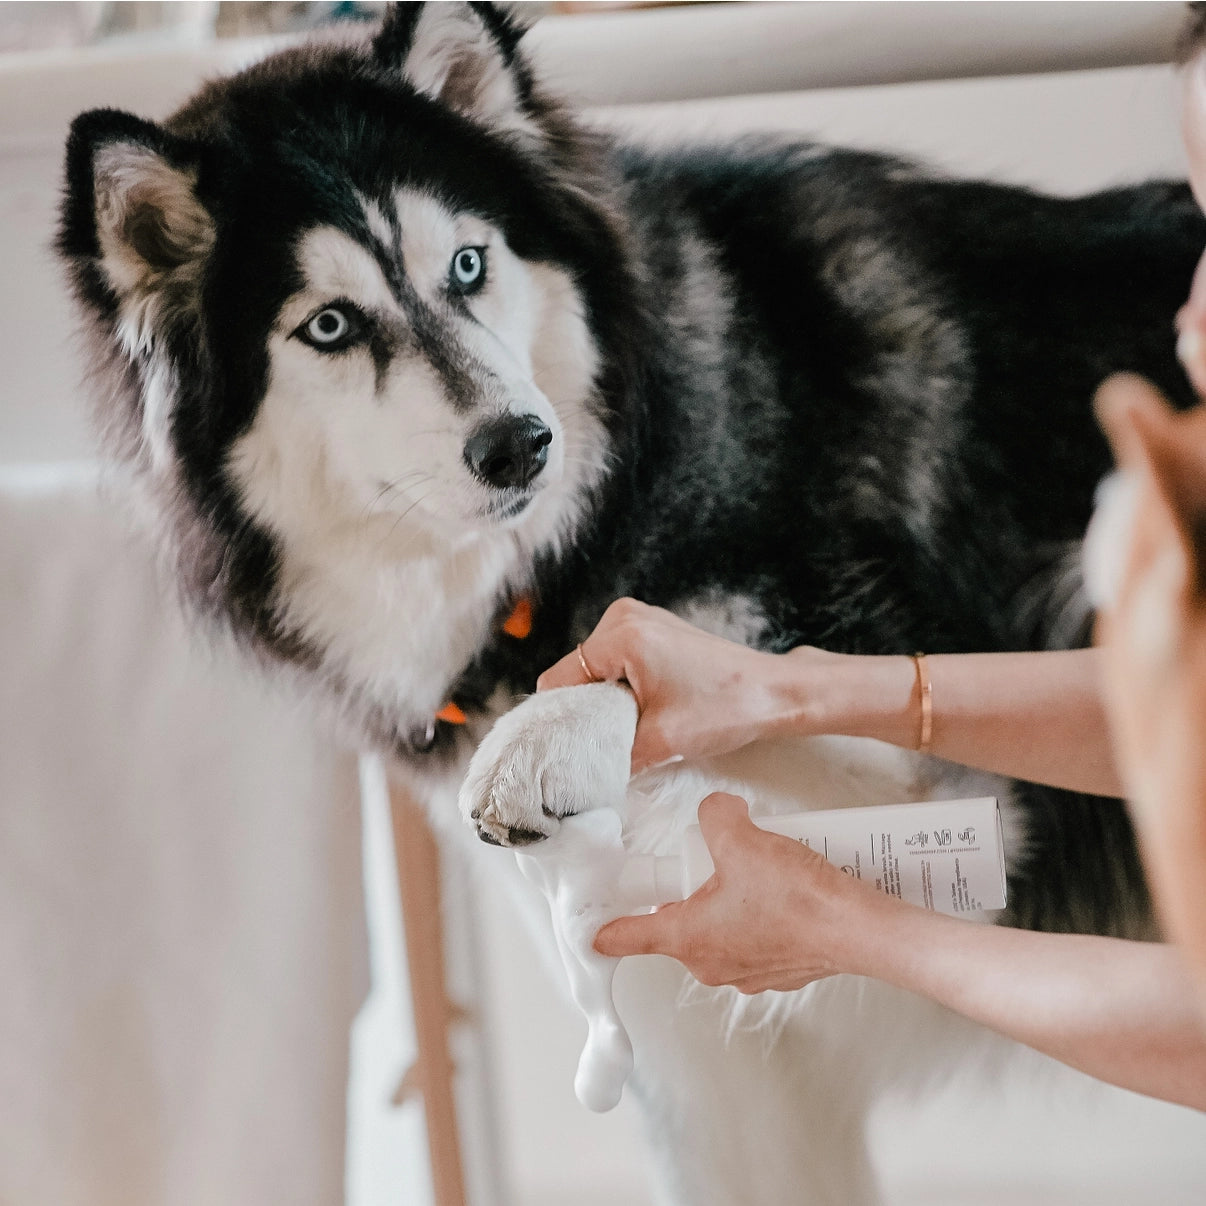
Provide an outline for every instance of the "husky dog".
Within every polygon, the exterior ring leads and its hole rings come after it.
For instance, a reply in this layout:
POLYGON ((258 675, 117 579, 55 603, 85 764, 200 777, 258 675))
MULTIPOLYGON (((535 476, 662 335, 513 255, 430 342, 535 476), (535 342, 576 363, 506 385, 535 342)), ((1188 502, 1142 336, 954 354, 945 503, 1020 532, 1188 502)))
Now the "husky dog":
MULTIPOLYGON (((80 115, 69 136, 59 247, 91 334, 111 445, 149 495, 187 598, 270 664, 289 667, 335 704, 361 740, 385 749, 418 779, 437 819, 450 817, 470 755, 498 717, 485 775, 472 780, 463 809, 481 837, 504 846, 536 841, 626 773, 632 706, 622 689, 602 683, 530 698, 537 674, 586 636, 612 601, 628 595, 769 651, 808 643, 851 652, 1014 650, 1074 645, 1086 638, 1077 549, 1109 453, 1091 418, 1090 395, 1110 371, 1132 369, 1185 400, 1169 334, 1206 232, 1186 187, 1157 183, 1070 201, 988 184, 943 180, 892 158, 775 140, 649 153, 586 130, 533 77, 514 18, 489 4, 396 5, 370 39, 348 32, 285 51, 206 88, 162 125, 109 109, 80 115)), ((690 1206, 875 1201, 858 1119, 888 1049, 916 1048, 898 1003, 877 1013, 871 988, 830 982, 779 1003, 780 1025, 761 1034, 723 1033, 724 1000, 676 1010, 681 977, 662 960, 629 976, 638 1081, 674 1200, 690 1206), (718 1123, 716 1102, 756 1123, 739 1130, 718 1123), (859 1060, 869 1026, 879 1035, 875 1060, 859 1060), (854 988, 838 1015, 822 1006, 854 988)), ((1121 805, 1000 782, 1011 837, 1009 923, 1133 935, 1149 930, 1145 888, 1121 805)), ((869 742, 801 743, 789 775, 754 751, 706 769, 658 772, 630 820, 637 842, 654 847, 685 825, 709 785, 738 786, 772 808, 891 802, 966 791, 953 768, 869 742)), ((512 861, 473 842, 482 863, 512 861)))

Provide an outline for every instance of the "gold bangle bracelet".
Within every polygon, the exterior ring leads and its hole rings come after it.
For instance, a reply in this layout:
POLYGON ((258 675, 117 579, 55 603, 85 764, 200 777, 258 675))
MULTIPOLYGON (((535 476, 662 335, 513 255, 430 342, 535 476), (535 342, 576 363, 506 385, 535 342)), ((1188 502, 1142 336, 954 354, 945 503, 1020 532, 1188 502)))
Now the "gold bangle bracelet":
POLYGON ((917 748, 919 752, 928 753, 931 745, 933 716, 932 701, 932 685, 926 664, 926 654, 917 652, 913 657, 915 665, 920 702, 920 734, 917 748))

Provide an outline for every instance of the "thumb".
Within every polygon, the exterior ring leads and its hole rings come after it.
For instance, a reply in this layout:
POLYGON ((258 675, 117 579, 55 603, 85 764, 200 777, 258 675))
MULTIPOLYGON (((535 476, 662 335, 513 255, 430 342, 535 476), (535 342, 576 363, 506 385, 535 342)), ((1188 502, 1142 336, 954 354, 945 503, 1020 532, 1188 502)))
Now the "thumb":
POLYGON ((1206 510, 1206 461, 1201 444, 1201 434, 1187 435, 1186 426, 1190 420, 1174 418, 1171 411, 1154 411, 1150 413, 1138 412, 1132 415, 1135 437, 1155 489, 1165 505, 1184 550, 1194 580, 1201 591, 1201 579, 1206 566, 1206 526, 1203 521, 1206 510))
POLYGON ((1131 373, 1116 373, 1100 384, 1094 399, 1094 407, 1098 421, 1111 444, 1119 465, 1123 467, 1133 467, 1143 459, 1143 448, 1140 432, 1141 428, 1148 428, 1171 416, 1171 410, 1161 394, 1145 379, 1131 373))
POLYGON ((592 681, 581 666, 576 649, 560 659, 539 676, 536 684, 538 692, 569 686, 581 685, 592 681))
POLYGON ((537 679, 537 691, 544 691, 564 686, 573 686, 604 681, 620 681, 626 678, 626 668, 621 651, 614 647, 614 642, 600 635, 597 631, 543 672, 537 679))
POLYGON ((1184 552, 1194 586, 1201 593, 1206 562, 1206 532, 1202 521, 1206 508, 1206 460, 1202 448, 1200 409, 1185 416, 1177 416, 1155 389, 1141 379, 1121 374, 1107 380, 1098 391, 1096 405, 1100 422, 1115 449, 1120 463, 1145 474, 1166 510, 1184 552))
POLYGON ((650 914, 635 916, 623 916, 603 926, 596 934, 593 945, 598 953, 617 958, 631 955, 664 953, 669 926, 673 922, 672 914, 678 906, 669 903, 650 914))
POLYGON ((716 865, 724 859, 744 830, 752 828, 747 801, 739 797, 725 792, 715 792, 705 798, 699 806, 698 815, 700 830, 716 865))

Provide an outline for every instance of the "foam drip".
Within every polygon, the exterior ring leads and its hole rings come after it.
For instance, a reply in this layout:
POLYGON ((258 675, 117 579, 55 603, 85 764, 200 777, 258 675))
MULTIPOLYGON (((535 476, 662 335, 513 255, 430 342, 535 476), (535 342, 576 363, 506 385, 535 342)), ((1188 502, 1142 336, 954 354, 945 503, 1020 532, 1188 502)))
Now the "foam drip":
POLYGON ((574 1000, 587 1021, 588 1034, 579 1062, 574 1084, 576 1098, 591 1111, 604 1112, 616 1107, 633 1066, 633 1047, 613 1001, 613 980, 619 960, 599 954, 592 946, 594 936, 603 924, 625 911, 616 901, 619 871, 625 859, 620 818, 612 809, 597 809, 563 819, 556 835, 515 856, 521 872, 543 892, 548 902, 556 941, 574 1000))

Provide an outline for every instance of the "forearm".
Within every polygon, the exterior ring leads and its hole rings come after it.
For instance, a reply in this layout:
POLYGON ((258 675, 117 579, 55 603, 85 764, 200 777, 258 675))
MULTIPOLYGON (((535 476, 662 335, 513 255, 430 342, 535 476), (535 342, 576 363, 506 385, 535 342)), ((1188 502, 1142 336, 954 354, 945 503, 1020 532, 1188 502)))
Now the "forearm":
MULTIPOLYGON (((933 720, 930 752, 942 758, 997 773, 1101 795, 1121 795, 1101 699, 1097 650, 1032 653, 933 655, 926 659, 933 690, 933 720)), ((910 657, 851 657, 802 648, 785 656, 782 664, 780 730, 874 737, 905 748, 916 748, 920 734, 920 700, 915 665, 910 657)))
POLYGON ((817 852, 751 824, 744 800, 718 793, 702 801, 698 819, 716 868, 713 877, 685 901, 669 904, 651 914, 617 918, 596 935, 596 949, 606 955, 665 954, 680 960, 703 984, 729 984, 746 993, 795 989, 823 977, 847 972, 874 978, 926 997, 970 1019, 1092 1075, 1126 1088, 1206 1110, 1206 1027, 1191 975, 1177 948, 1112 939, 1011 930, 947 917, 905 904, 847 876, 817 852))
POLYGON ((1088 936, 1038 933, 987 926, 935 915, 891 901, 876 902, 875 917, 863 919, 844 962, 847 970, 874 977, 929 998, 970 1019, 1093 1076, 1128 1089, 1206 1110, 1206 1033, 1193 982, 1179 951, 1170 946, 1088 936))

